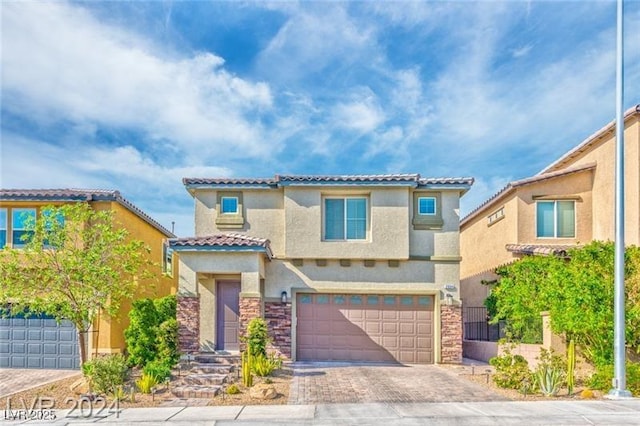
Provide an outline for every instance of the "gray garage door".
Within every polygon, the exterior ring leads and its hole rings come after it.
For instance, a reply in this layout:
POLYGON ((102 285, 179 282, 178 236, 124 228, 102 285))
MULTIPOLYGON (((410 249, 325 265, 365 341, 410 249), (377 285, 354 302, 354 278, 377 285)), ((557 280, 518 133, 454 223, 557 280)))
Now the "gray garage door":
POLYGON ((79 352, 76 329, 70 321, 62 321, 59 325, 54 318, 43 315, 16 315, 6 318, 0 318, 0 368, 66 369, 79 369, 79 352))
POLYGON ((434 296, 410 295, 348 294, 297 294, 297 360, 308 360, 389 361, 405 363, 434 363, 433 315, 434 311, 434 296))

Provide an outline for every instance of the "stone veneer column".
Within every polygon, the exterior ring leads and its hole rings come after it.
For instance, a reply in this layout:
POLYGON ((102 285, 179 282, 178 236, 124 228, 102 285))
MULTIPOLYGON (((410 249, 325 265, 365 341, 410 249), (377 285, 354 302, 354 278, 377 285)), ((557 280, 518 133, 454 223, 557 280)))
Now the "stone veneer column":
POLYGON ((273 302, 265 302, 265 318, 272 341, 268 348, 275 351, 277 355, 281 356, 287 359, 291 359, 291 303, 273 302))
POLYGON ((463 335, 462 318, 462 307, 458 305, 443 305, 441 307, 441 362, 458 364, 462 362, 462 340, 463 335))
POLYGON ((246 335, 248 324, 253 318, 262 317, 262 299, 258 297, 243 297, 241 296, 239 300, 239 320, 240 348, 241 351, 245 349, 246 344, 244 343, 242 338, 246 335))
POLYGON ((199 339, 200 331, 199 324, 200 312, 200 303, 199 296, 177 296, 177 308, 176 317, 178 324, 178 334, 179 352, 186 353, 198 352, 200 349, 199 339))

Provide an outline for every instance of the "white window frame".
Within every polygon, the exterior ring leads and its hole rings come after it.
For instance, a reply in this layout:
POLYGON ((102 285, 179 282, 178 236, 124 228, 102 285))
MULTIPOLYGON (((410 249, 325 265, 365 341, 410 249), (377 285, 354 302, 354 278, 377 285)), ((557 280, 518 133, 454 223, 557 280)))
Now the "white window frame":
POLYGON ((344 196, 336 195, 334 196, 324 196, 322 199, 322 241, 333 242, 357 242, 368 241, 369 237, 370 222, 369 199, 369 195, 352 195, 344 196), (347 209, 346 207, 347 199, 363 199, 365 202, 365 237, 361 239, 350 238, 346 238, 347 230, 347 209), (326 206, 325 199, 341 199, 344 203, 344 213, 343 218, 344 234, 342 239, 329 239, 325 238, 326 232, 326 206))
POLYGON ((165 275, 173 276, 173 249, 171 249, 168 243, 164 241, 162 248, 162 271, 165 275))
POLYGON ((436 216, 438 207, 437 202, 437 198, 433 196, 419 196, 418 199, 418 214, 422 216, 436 216), (424 213, 420 211, 420 201, 424 199, 426 200, 429 199, 433 200, 433 203, 434 209, 432 213, 424 213))
POLYGON ((577 213, 576 204, 575 200, 564 200, 537 200, 535 210, 535 219, 536 239, 575 239, 577 234, 577 213), (558 202, 569 202, 573 203, 573 207, 574 217, 573 216, 574 231, 573 236, 558 236, 558 209, 557 211, 558 202), (553 236, 540 236, 538 228, 538 203, 553 203, 553 236))
POLYGON ((226 215, 238 215, 239 211, 239 198, 234 196, 222 196, 220 200, 220 206, 221 214, 226 215), (231 200, 229 199, 235 200, 235 211, 229 211, 225 212, 224 209, 224 201, 227 200, 231 200))

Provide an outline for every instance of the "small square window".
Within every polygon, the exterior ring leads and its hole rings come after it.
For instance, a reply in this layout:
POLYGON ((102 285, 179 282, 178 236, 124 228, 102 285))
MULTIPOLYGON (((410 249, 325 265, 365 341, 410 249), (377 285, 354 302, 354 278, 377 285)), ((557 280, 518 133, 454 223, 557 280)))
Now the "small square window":
POLYGON ((327 295, 317 295, 316 298, 316 303, 321 304, 328 304, 329 302, 329 296, 327 295))
POLYGON ((350 298, 350 304, 353 305, 361 305, 362 303, 362 296, 358 295, 352 295, 350 298))
POLYGON ((341 295, 335 295, 334 298, 334 304, 336 304, 341 305, 345 303, 345 296, 341 295))
POLYGON ((418 299, 418 304, 422 306, 429 306, 431 302, 431 297, 427 296, 420 296, 418 299))
POLYGON ((303 304, 311 304, 312 302, 312 296, 307 294, 304 294, 300 296, 300 303, 303 304))
POLYGON ((384 304, 387 305, 395 305, 396 303, 396 297, 394 296, 384 296, 384 304))
POLYGON ((418 213, 421 215, 436 215, 436 197, 418 197, 418 213))
POLYGON ((237 214, 238 212, 238 198, 236 197, 222 197, 221 200, 221 206, 222 214, 237 214))
POLYGON ((407 306, 413 305, 413 297, 411 296, 402 296, 401 299, 401 304, 407 306))
POLYGON ((368 296, 367 297, 367 304, 370 305, 378 305, 379 301, 378 296, 370 295, 368 296))

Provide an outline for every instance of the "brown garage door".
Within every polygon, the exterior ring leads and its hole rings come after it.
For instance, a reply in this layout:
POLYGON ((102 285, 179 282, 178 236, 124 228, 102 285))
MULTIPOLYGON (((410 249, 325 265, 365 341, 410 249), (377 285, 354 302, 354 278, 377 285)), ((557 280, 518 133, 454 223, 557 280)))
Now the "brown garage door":
POLYGON ((351 294, 297 294, 297 359, 302 360, 396 361, 407 363, 433 363, 433 316, 434 296, 402 295, 351 294))

